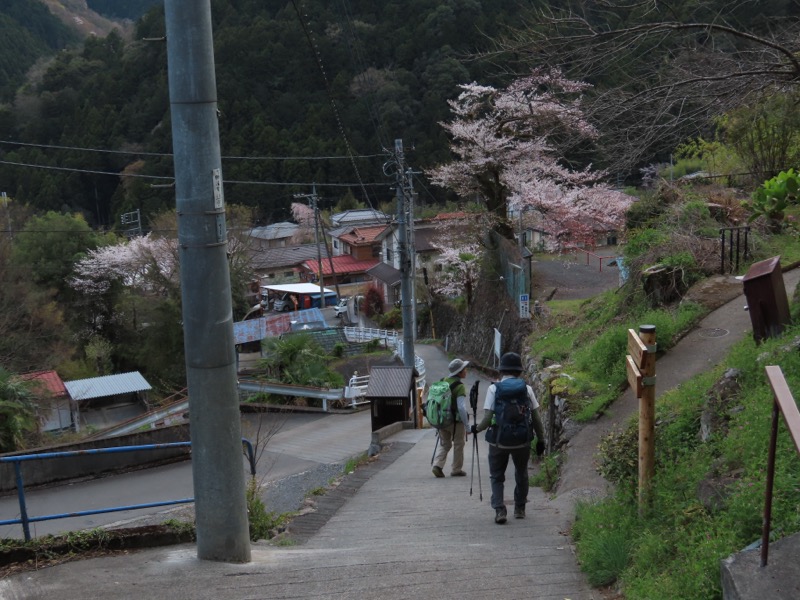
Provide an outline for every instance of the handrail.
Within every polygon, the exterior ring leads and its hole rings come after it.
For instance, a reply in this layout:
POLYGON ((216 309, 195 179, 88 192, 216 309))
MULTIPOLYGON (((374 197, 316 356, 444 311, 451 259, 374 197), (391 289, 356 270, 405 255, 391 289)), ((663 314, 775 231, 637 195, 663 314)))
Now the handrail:
MULTIPOLYGON (((148 450, 158 450, 170 448, 191 446, 191 441, 169 443, 114 447, 73 451, 56 452, 0 457, 0 463, 13 463, 20 509, 20 519, 0 520, 0 525, 22 524, 25 541, 31 541, 29 523, 65 518, 164 506, 194 502, 194 498, 188 498, 133 505, 113 507, 76 512, 37 516, 28 516, 21 466, 21 462, 54 458, 65 458, 85 455, 102 454, 148 450)), ((252 477, 256 475, 256 465, 253 444, 244 437, 241 442, 245 447, 252 477)))
POLYGON ((602 272, 602 260, 611 260, 617 258, 616 256, 605 256, 594 253, 582 248, 576 246, 572 246, 567 249, 567 251, 571 251, 574 253, 582 252, 586 254, 586 265, 589 266, 590 264, 589 258, 590 256, 598 259, 599 267, 599 272, 602 272))
POLYGON ((773 490, 779 415, 780 411, 783 415, 796 450, 800 455, 800 413, 780 367, 776 366, 766 366, 766 374, 773 392, 775 400, 773 404, 771 432, 769 449, 764 513, 762 535, 761 560, 761 567, 767 567, 773 490))

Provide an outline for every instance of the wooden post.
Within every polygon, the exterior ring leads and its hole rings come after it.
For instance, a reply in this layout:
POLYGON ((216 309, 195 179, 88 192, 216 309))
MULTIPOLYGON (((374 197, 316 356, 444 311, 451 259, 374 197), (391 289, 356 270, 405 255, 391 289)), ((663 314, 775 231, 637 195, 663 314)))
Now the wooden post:
POLYGON ((654 325, 642 325, 639 329, 639 337, 647 350, 642 357, 640 368, 642 380, 640 403, 639 428, 639 513, 642 514, 649 503, 649 494, 655 466, 655 441, 654 437, 655 415, 655 395, 656 329, 654 325))

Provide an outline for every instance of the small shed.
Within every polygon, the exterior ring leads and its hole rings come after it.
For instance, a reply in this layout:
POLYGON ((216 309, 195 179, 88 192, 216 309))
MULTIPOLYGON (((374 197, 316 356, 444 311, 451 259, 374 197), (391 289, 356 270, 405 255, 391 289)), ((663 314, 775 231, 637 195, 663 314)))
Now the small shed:
POLYGON ((76 407, 76 431, 82 426, 91 426, 99 428, 105 428, 139 415, 147 411, 147 392, 153 389, 138 371, 127 373, 63 382, 76 407))
POLYGON ((37 371, 21 375, 22 380, 31 382, 32 390, 36 398, 38 407, 38 415, 40 431, 45 432, 58 432, 73 429, 74 416, 69 396, 64 383, 55 371, 37 371))
POLYGON ((374 366, 370 370, 370 375, 365 397, 371 403, 371 419, 372 431, 376 431, 387 425, 397 422, 407 421, 412 418, 411 410, 414 405, 415 392, 415 368, 409 367, 374 366))

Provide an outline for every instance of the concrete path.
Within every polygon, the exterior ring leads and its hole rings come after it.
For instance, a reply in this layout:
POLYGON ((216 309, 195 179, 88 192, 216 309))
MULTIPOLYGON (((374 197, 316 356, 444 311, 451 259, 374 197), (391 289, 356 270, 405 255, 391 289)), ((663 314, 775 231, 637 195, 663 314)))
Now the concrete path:
MULTIPOLYGON (((663 393, 720 364, 735 343, 753 334, 749 314, 744 308, 746 304, 745 296, 741 295, 707 315, 692 331, 683 338, 667 353, 658 359, 656 365, 656 402, 663 393)), ((582 497, 593 497, 607 493, 608 484, 594 468, 596 450, 601 439, 610 432, 624 427, 633 414, 638 414, 638 401, 629 388, 597 421, 579 431, 570 441, 567 447, 568 462, 561 477, 557 491, 557 504, 567 511, 574 503, 574 499, 582 497)), ((784 273, 784 279, 787 295, 791 298, 800 278, 800 267, 784 273)))
POLYGON ((375 472, 307 543, 286 548, 254 543, 252 562, 242 565, 198 561, 194 545, 145 550, 124 555, 80 561, 15 576, 0 583, 0 599, 9 600, 44 598, 75 600, 96 597, 123 599, 284 599, 289 598, 320 599, 487 599, 587 600, 601 597, 585 583, 564 530, 564 521, 539 490, 532 490, 527 518, 498 525, 493 522, 494 511, 490 509, 485 445, 480 448, 483 501, 479 499, 477 467, 470 497, 470 477, 435 479, 428 468, 435 434, 432 430, 402 432, 393 442, 392 452, 401 454, 382 470, 376 460, 375 472))
MULTIPOLYGON (((407 430, 393 436, 385 452, 347 478, 341 487, 320 499, 317 513, 295 519, 295 546, 275 546, 262 542, 253 545, 252 562, 241 565, 198 561, 194 545, 158 548, 74 562, 10 577, 0 582, 0 600, 56 598, 71 600, 99 597, 122 599, 287 599, 478 599, 599 600, 603 595, 589 587, 581 573, 567 534, 576 495, 602 493, 606 485, 591 466, 597 443, 607 429, 622 422, 637 409, 634 401, 625 394, 595 426, 586 426, 570 443, 568 461, 557 499, 551 500, 538 489, 531 489, 526 519, 495 525, 490 507, 486 444, 479 442, 480 479, 476 465, 474 482, 470 477, 435 479, 429 471, 435 433, 430 430, 407 430)), ((659 394, 719 362, 733 343, 749 333, 749 319, 740 297, 714 313, 657 363, 659 394)), ((449 358, 436 348, 422 346, 430 382, 445 374, 449 358)), ((800 278, 800 270, 785 275, 789 294, 800 278)), ((276 437, 286 452, 303 452, 276 437)), ((511 487, 506 483, 506 504, 513 504, 511 487)), ((479 374, 471 370, 466 382, 469 387, 479 374)), ((366 449, 367 432, 357 434, 366 449)), ((313 437, 317 432, 310 425, 307 434, 313 437)))

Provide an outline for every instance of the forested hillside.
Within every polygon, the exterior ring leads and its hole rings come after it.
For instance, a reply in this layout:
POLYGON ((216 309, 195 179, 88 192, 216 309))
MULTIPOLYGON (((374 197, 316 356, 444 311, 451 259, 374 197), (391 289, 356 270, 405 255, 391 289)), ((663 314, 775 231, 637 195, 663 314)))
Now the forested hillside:
POLYGON ((127 19, 138 19, 149 9, 156 5, 163 5, 163 0, 87 0, 88 7, 101 15, 112 18, 127 19))
MULTIPOLYGON (((458 84, 475 80, 490 81, 497 68, 464 59, 488 44, 515 15, 516 1, 477 2, 418 0, 414 2, 284 2, 247 0, 212 1, 222 151, 223 161, 227 202, 257 206, 262 220, 286 219, 293 192, 308 192, 312 182, 319 184, 323 206, 336 201, 349 189, 376 204, 392 197, 389 180, 382 174, 383 148, 391 148, 395 138, 403 138, 412 167, 427 167, 448 156, 446 137, 438 123, 450 113, 446 100, 456 96, 458 84), (369 156, 353 160, 319 160, 318 157, 369 156), (303 160, 266 159, 266 157, 299 157, 303 160)), ((88 39, 83 50, 60 53, 34 89, 17 99, 17 108, 1 122, 0 139, 20 141, 33 146, 3 144, 0 177, 8 194, 38 210, 70 208, 84 213, 92 225, 112 226, 120 213, 140 207, 147 216, 175 204, 170 188, 150 186, 164 181, 142 177, 123 179, 105 172, 171 178, 171 142, 163 9, 155 6, 138 24, 133 43, 127 45, 115 33, 104 39, 88 39), (86 148, 128 152, 122 153, 86 152, 86 148), (20 165, 47 166, 66 170, 49 170, 20 165), (40 145, 66 146, 72 150, 45 148, 40 145)))
POLYGON ((13 100, 15 91, 22 82, 27 71, 38 59, 64 47, 77 38, 59 20, 50 13, 44 4, 27 0, 4 0, 0 5, 0 105, 13 100))
MULTIPOLYGON (((254 206, 262 222, 286 219, 292 196, 316 183, 326 208, 350 191, 376 206, 394 195, 381 169, 395 138, 404 139, 409 166, 421 170, 449 159, 448 137, 439 123, 451 116, 447 100, 457 97, 459 84, 504 85, 534 67, 559 66, 572 80, 589 82, 584 110, 599 134, 595 140, 558 141, 566 163, 579 167, 608 167, 618 185, 653 161, 667 162, 676 147, 694 136, 713 137, 719 130, 719 118, 742 103, 755 103, 764 90, 793 83, 800 77, 795 59, 797 9, 789 2, 743 3, 731 6, 721 0, 702 3, 681 0, 662 10, 646 6, 509 0, 428 0, 373 2, 212 0, 223 164, 227 202, 254 206)), ((21 142, 0 144, 0 179, 9 195, 37 210, 68 208, 82 212, 93 226, 114 226, 121 213, 139 208, 148 216, 173 205, 173 190, 164 186, 172 175, 165 29, 161 2, 92 0, 88 5, 109 15, 131 16, 154 4, 138 23, 131 43, 116 34, 88 39, 83 49, 59 53, 48 69, 8 106, 0 109, 0 140, 21 142)), ((9 44, 7 35, 1 47, 30 51, 1 62, 15 82, 38 55, 35 44, 9 44)), ((41 22, 67 36, 34 2, 7 0, 0 9, 5 18, 21 12, 20 5, 35 7, 24 13, 28 20, 41 13, 41 22)), ((442 189, 419 186, 421 202, 444 199, 442 189)), ((25 37, 27 29, 15 25, 13 35, 25 37)), ((14 82, 1 87, 9 101, 14 82)), ((58 36, 49 36, 51 45, 63 42, 58 36)))

